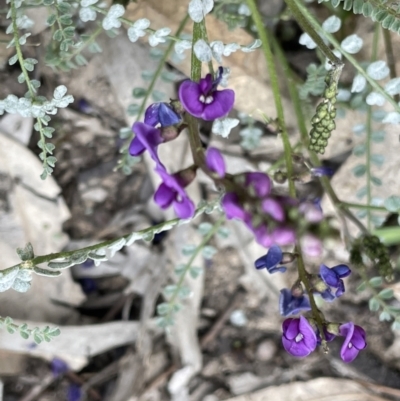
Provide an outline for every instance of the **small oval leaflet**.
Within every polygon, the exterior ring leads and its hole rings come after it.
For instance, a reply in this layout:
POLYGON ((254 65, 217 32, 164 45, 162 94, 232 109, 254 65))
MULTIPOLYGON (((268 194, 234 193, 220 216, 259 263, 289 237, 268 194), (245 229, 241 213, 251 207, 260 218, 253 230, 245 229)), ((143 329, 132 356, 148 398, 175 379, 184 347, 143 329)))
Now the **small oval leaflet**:
POLYGON ((347 52, 347 53, 354 54, 360 51, 363 45, 363 41, 358 35, 354 34, 347 37, 341 42, 341 46, 343 50, 347 52))
POLYGON ((380 60, 370 64, 367 69, 367 72, 370 77, 376 80, 380 80, 385 78, 389 75, 390 71, 385 61, 381 60, 380 60))

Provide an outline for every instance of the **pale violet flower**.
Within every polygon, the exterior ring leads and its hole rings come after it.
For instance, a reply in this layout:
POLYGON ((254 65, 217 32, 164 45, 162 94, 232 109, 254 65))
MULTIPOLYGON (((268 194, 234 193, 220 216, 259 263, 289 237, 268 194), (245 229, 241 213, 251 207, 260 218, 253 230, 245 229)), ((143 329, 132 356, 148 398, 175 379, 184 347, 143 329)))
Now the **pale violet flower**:
POLYGON ((194 22, 198 23, 202 21, 205 15, 209 13, 212 9, 214 5, 214 1, 212 0, 191 0, 189 4, 188 11, 189 15, 194 22))
POLYGON ((230 134, 231 130, 239 124, 239 120, 234 118, 227 118, 223 119, 216 119, 213 124, 212 129, 212 131, 214 134, 222 136, 223 138, 227 138, 230 134))
POLYGON ((120 28, 121 26, 121 21, 118 19, 123 16, 125 12, 125 8, 121 5, 120 4, 116 4, 112 6, 111 6, 106 16, 103 20, 102 25, 105 30, 110 30, 114 28, 120 28))
POLYGON ((131 42, 135 42, 140 38, 138 37, 142 37, 146 35, 146 33, 145 29, 146 29, 150 26, 150 22, 147 18, 143 18, 136 21, 127 31, 129 39, 131 42))
POLYGON ((192 47, 192 42, 188 40, 180 40, 180 41, 175 43, 174 48, 175 52, 179 55, 182 55, 184 52, 192 47))
POLYGON ((165 37, 169 35, 171 33, 171 29, 166 27, 165 27, 156 31, 151 35, 149 37, 149 42, 150 46, 154 47, 161 43, 165 43, 166 39, 165 37))
POLYGON ((207 62, 211 61, 212 57, 212 51, 209 45, 202 39, 199 39, 195 44, 193 48, 195 54, 199 61, 203 62, 207 62))

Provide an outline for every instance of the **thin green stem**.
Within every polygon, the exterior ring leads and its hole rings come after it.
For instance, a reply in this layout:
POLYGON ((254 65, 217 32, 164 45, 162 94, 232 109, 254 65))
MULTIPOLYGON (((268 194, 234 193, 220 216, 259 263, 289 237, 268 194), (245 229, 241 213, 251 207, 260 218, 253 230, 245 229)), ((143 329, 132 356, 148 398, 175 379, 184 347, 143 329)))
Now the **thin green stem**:
POLYGON ((69 61, 79 54, 88 46, 95 41, 96 37, 103 31, 103 29, 100 25, 92 34, 80 47, 70 54, 68 56, 65 60, 65 61, 69 61))
MULTIPOLYGON (((372 195, 371 192, 371 147, 372 125, 372 106, 368 106, 367 110, 366 131, 366 184, 367 194, 366 192, 367 200, 367 204, 371 204, 372 195)), ((375 22, 375 28, 373 38, 371 61, 372 62, 376 61, 379 41, 380 24, 377 22, 375 22)), ((371 209, 367 209, 367 225, 369 232, 371 229, 371 209)))
POLYGON ((346 202, 341 201, 340 206, 343 206, 348 208, 363 209, 374 211, 388 212, 387 211, 387 209, 385 207, 369 205, 358 204, 354 203, 346 202))
POLYGON ((285 120, 278 79, 276 68, 266 31, 256 4, 255 0, 247 0, 247 4, 252 14, 252 18, 259 36, 262 42, 263 53, 266 61, 271 83, 280 131, 281 132, 284 149, 286 166, 289 183, 289 193, 291 197, 295 197, 296 193, 293 178, 292 150, 286 125, 285 120))
POLYGON ((24 60, 22 52, 20 42, 19 44, 18 27, 16 22, 17 18, 17 10, 15 6, 15 1, 11 0, 11 16, 13 29, 13 33, 16 51, 21 69, 31 97, 33 102, 35 95, 35 90, 31 83, 29 76, 24 64, 24 60))
MULTIPOLYGON (((396 62, 393 50, 392 40, 391 33, 389 30, 382 27, 382 31, 385 47, 385 51, 388 65, 390 72, 390 78, 393 79, 397 77, 396 68, 396 62)), ((394 97, 394 98, 396 102, 399 102, 400 98, 400 97, 397 93, 394 97)))
MULTIPOLYGON (((170 299, 169 299, 167 304, 174 305, 179 294, 181 288, 185 280, 186 276, 190 269, 194 261, 200 252, 204 247, 210 240, 220 227, 226 219, 223 215, 213 226, 209 232, 204 237, 200 244, 198 245, 183 269, 178 281, 176 284, 176 288, 170 299)), ((169 312, 165 317, 167 321, 171 319, 171 315, 173 311, 173 308, 169 308, 169 312)))
POLYGON ((400 112, 400 107, 394 99, 388 94, 385 91, 375 80, 371 78, 354 57, 350 54, 346 52, 341 48, 340 43, 336 40, 334 36, 326 31, 324 31, 319 23, 316 19, 308 10, 302 3, 300 0, 293 0, 304 15, 313 27, 319 34, 324 36, 331 44, 335 49, 339 50, 343 55, 354 67, 367 81, 371 85, 374 90, 384 96, 387 101, 394 107, 395 111, 400 112))
POLYGON ((309 275, 306 270, 304 264, 301 247, 299 241, 295 248, 295 252, 298 254, 297 259, 297 265, 299 276, 299 278, 303 284, 309 297, 312 314, 315 320, 322 339, 322 345, 325 352, 327 351, 327 347, 325 337, 323 324, 324 322, 321 316, 320 311, 316 304, 313 294, 312 286, 309 279, 309 275))

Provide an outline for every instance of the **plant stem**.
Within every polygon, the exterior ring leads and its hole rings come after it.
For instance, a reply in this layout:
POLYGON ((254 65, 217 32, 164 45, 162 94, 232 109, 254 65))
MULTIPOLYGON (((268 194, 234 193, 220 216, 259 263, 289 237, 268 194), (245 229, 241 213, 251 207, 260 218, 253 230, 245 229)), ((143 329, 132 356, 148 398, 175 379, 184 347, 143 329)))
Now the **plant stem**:
POLYGON ((387 212, 387 210, 385 207, 369 205, 358 204, 354 203, 340 201, 340 206, 342 206, 350 208, 363 209, 367 209, 376 211, 387 212))
POLYGON ((324 36, 331 44, 335 49, 339 50, 343 55, 354 67, 367 81, 373 88, 377 92, 384 96, 387 101, 393 106, 395 111, 400 112, 400 107, 394 99, 388 94, 385 91, 375 80, 371 78, 354 57, 350 54, 341 49, 340 43, 336 40, 334 36, 326 31, 324 31, 319 23, 316 19, 308 10, 302 3, 300 0, 292 0, 297 6, 313 27, 319 34, 324 36))
POLYGON ((68 61, 75 57, 77 55, 81 53, 86 47, 92 43, 93 43, 96 38, 103 30, 103 29, 100 25, 87 40, 76 50, 69 55, 66 59, 66 61, 68 61))
MULTIPOLYGON (((188 261, 185 266, 182 272, 176 285, 176 288, 170 299, 168 300, 168 304, 173 306, 179 294, 179 292, 184 282, 186 275, 189 271, 194 261, 200 252, 209 241, 212 237, 217 231, 225 220, 225 216, 221 216, 217 221, 209 232, 203 239, 199 245, 198 245, 188 261)), ((167 321, 171 318, 172 308, 169 308, 169 312, 165 317, 167 321)))
POLYGON ((296 195, 293 177, 292 151, 285 121, 283 108, 277 74, 273 56, 269 43, 266 31, 256 4, 254 0, 247 0, 247 4, 252 14, 252 18, 259 36, 262 42, 262 46, 270 78, 274 98, 278 121, 280 131, 282 136, 282 140, 284 148, 285 158, 289 187, 289 193, 291 197, 295 198, 296 195))

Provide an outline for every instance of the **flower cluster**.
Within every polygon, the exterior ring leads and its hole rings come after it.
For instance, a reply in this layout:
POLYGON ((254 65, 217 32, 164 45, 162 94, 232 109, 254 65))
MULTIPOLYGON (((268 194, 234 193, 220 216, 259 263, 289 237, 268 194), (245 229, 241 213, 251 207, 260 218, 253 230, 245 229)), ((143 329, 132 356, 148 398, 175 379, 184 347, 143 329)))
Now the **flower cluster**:
MULTIPOLYGON (((282 342, 286 351, 295 357, 304 357, 308 355, 324 342, 332 341, 337 335, 345 338, 340 354, 343 361, 350 362, 354 360, 360 351, 366 347, 366 339, 365 330, 351 322, 340 324, 327 322, 323 317, 322 312, 317 310, 319 321, 312 315, 307 318, 303 316, 296 318, 291 317, 285 320, 282 325, 283 333, 282 342), (322 336, 320 332, 321 323, 323 331, 322 336)), ((342 295, 345 290, 344 283, 342 279, 350 275, 351 271, 347 265, 342 264, 330 268, 323 264, 320 267, 319 274, 307 274, 309 282, 312 286, 311 290, 313 294, 318 294, 326 301, 332 301, 342 295)), ((279 310, 282 316, 287 317, 312 310, 308 296, 304 294, 302 283, 299 277, 291 289, 285 288, 280 291, 279 310)), ((255 268, 260 269, 265 269, 270 273, 284 272, 288 269, 284 265, 293 262, 296 258, 297 254, 282 251, 275 243, 265 255, 255 260, 255 268)))
MULTIPOLYGON (((186 126, 182 119, 182 113, 186 112, 195 117, 207 120, 213 120, 224 116, 232 109, 234 102, 234 93, 231 89, 216 90, 222 78, 223 70, 221 66, 215 79, 209 74, 198 82, 187 80, 180 85, 179 92, 179 99, 184 111, 174 103, 170 104, 164 103, 154 103, 146 109, 144 122, 134 122, 132 129, 135 135, 129 147, 129 154, 136 157, 147 151, 156 164, 155 170, 163 181, 154 194, 154 201, 164 210, 172 205, 178 218, 186 219, 192 217, 195 211, 195 206, 187 194, 185 188, 192 182, 196 175, 196 170, 198 166, 194 165, 176 173, 170 175, 158 155, 158 146, 164 143, 175 139, 186 126)), ((205 160, 209 173, 221 178, 225 177, 225 166, 222 156, 216 148, 209 148, 206 153, 205 160)))

